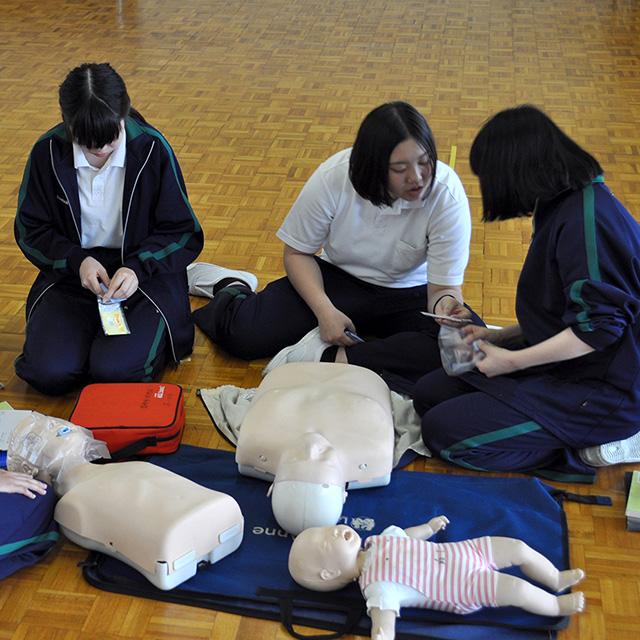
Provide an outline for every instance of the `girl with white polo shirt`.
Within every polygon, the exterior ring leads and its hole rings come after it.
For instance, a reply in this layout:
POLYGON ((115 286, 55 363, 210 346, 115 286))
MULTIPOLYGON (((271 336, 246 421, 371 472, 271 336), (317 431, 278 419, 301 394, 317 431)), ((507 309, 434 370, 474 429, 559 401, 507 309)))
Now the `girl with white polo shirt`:
POLYGON ((284 243, 285 277, 269 284, 256 295, 257 281, 252 274, 200 263, 188 269, 190 293, 214 297, 210 303, 194 312, 194 321, 211 339, 235 356, 248 360, 272 356, 302 338, 302 342, 289 349, 277 364, 292 360, 335 360, 339 349, 344 360, 378 370, 388 370, 414 380, 441 363, 437 343, 438 324, 420 312, 427 311, 470 319, 473 314, 463 303, 461 287, 468 259, 471 226, 468 199, 455 171, 438 160, 434 137, 422 114, 406 102, 391 102, 377 107, 363 121, 353 147, 339 152, 320 165, 305 185, 277 234, 284 243), (385 339, 362 343, 349 334, 385 339))

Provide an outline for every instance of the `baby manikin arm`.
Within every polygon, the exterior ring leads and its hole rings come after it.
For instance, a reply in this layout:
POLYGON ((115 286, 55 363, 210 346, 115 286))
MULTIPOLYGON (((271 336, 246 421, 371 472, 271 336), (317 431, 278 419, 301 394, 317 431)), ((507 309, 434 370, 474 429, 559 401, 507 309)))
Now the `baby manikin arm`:
POLYGON ((425 540, 429 539, 439 531, 444 530, 449 523, 449 519, 444 516, 440 516, 433 518, 427 523, 420 525, 407 528, 404 532, 410 537, 425 540))

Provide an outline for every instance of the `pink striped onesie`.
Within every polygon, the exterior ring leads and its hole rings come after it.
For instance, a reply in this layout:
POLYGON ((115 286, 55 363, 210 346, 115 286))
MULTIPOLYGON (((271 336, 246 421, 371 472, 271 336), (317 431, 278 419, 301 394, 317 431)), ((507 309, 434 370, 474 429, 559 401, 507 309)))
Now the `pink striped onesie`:
MULTIPOLYGON (((364 546, 367 556, 359 581, 360 587, 368 603, 377 583, 392 583, 416 590, 425 597, 416 603, 414 597, 410 605, 461 614, 471 613, 485 606, 497 607, 496 592, 497 568, 493 560, 489 537, 484 537, 453 543, 435 543, 410 537, 399 527, 389 527, 379 535, 367 537, 364 546)), ((399 610, 400 602, 397 607, 380 607, 399 610)), ((380 606, 376 603, 369 606, 380 606)))

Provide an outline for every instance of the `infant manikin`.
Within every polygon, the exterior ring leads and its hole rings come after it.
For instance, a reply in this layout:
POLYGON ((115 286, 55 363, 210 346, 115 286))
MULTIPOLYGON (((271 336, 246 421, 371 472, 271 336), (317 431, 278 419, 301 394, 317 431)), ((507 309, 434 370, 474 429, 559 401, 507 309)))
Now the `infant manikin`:
POLYGON ((484 607, 515 606, 536 614, 546 616, 565 616, 584 611, 585 599, 583 592, 562 593, 586 577, 581 569, 558 570, 548 559, 522 541, 509 537, 489 536, 455 542, 433 543, 428 540, 448 525, 449 521, 445 516, 438 516, 423 524, 405 529, 394 526, 387 527, 381 534, 368 537, 363 543, 356 530, 344 525, 309 528, 296 537, 291 548, 288 565, 292 578, 302 586, 317 591, 333 591, 357 581, 367 602, 367 610, 372 620, 372 639, 392 640, 395 635, 395 623, 402 607, 428 608, 465 615, 484 607), (526 577, 545 588, 540 587, 524 579, 504 573, 500 569, 518 566, 526 577))
POLYGON ((339 519, 347 490, 388 485, 393 463, 394 431, 390 390, 381 378, 370 370, 347 364, 312 362, 298 362, 284 365, 273 370, 264 378, 255 395, 240 428, 236 457, 240 473, 272 481, 272 503, 275 517, 282 528, 295 535, 307 527, 334 524, 339 519))

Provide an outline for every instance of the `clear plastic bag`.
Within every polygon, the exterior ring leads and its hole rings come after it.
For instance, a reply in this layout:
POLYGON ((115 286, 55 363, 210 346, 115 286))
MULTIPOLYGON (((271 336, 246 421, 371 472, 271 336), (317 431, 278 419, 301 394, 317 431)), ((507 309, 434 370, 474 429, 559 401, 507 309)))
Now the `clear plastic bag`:
POLYGON ((464 342, 464 332, 460 329, 443 325, 440 329, 438 339, 443 367, 449 376, 456 376, 474 369, 477 362, 486 356, 477 346, 475 340, 471 345, 464 342))
POLYGON ((91 431, 61 419, 47 416, 34 411, 18 424, 12 432, 7 453, 7 467, 9 471, 18 471, 27 473, 52 485, 56 493, 58 485, 69 470, 81 464, 102 458, 107 459, 111 457, 105 442, 95 440, 91 431))

